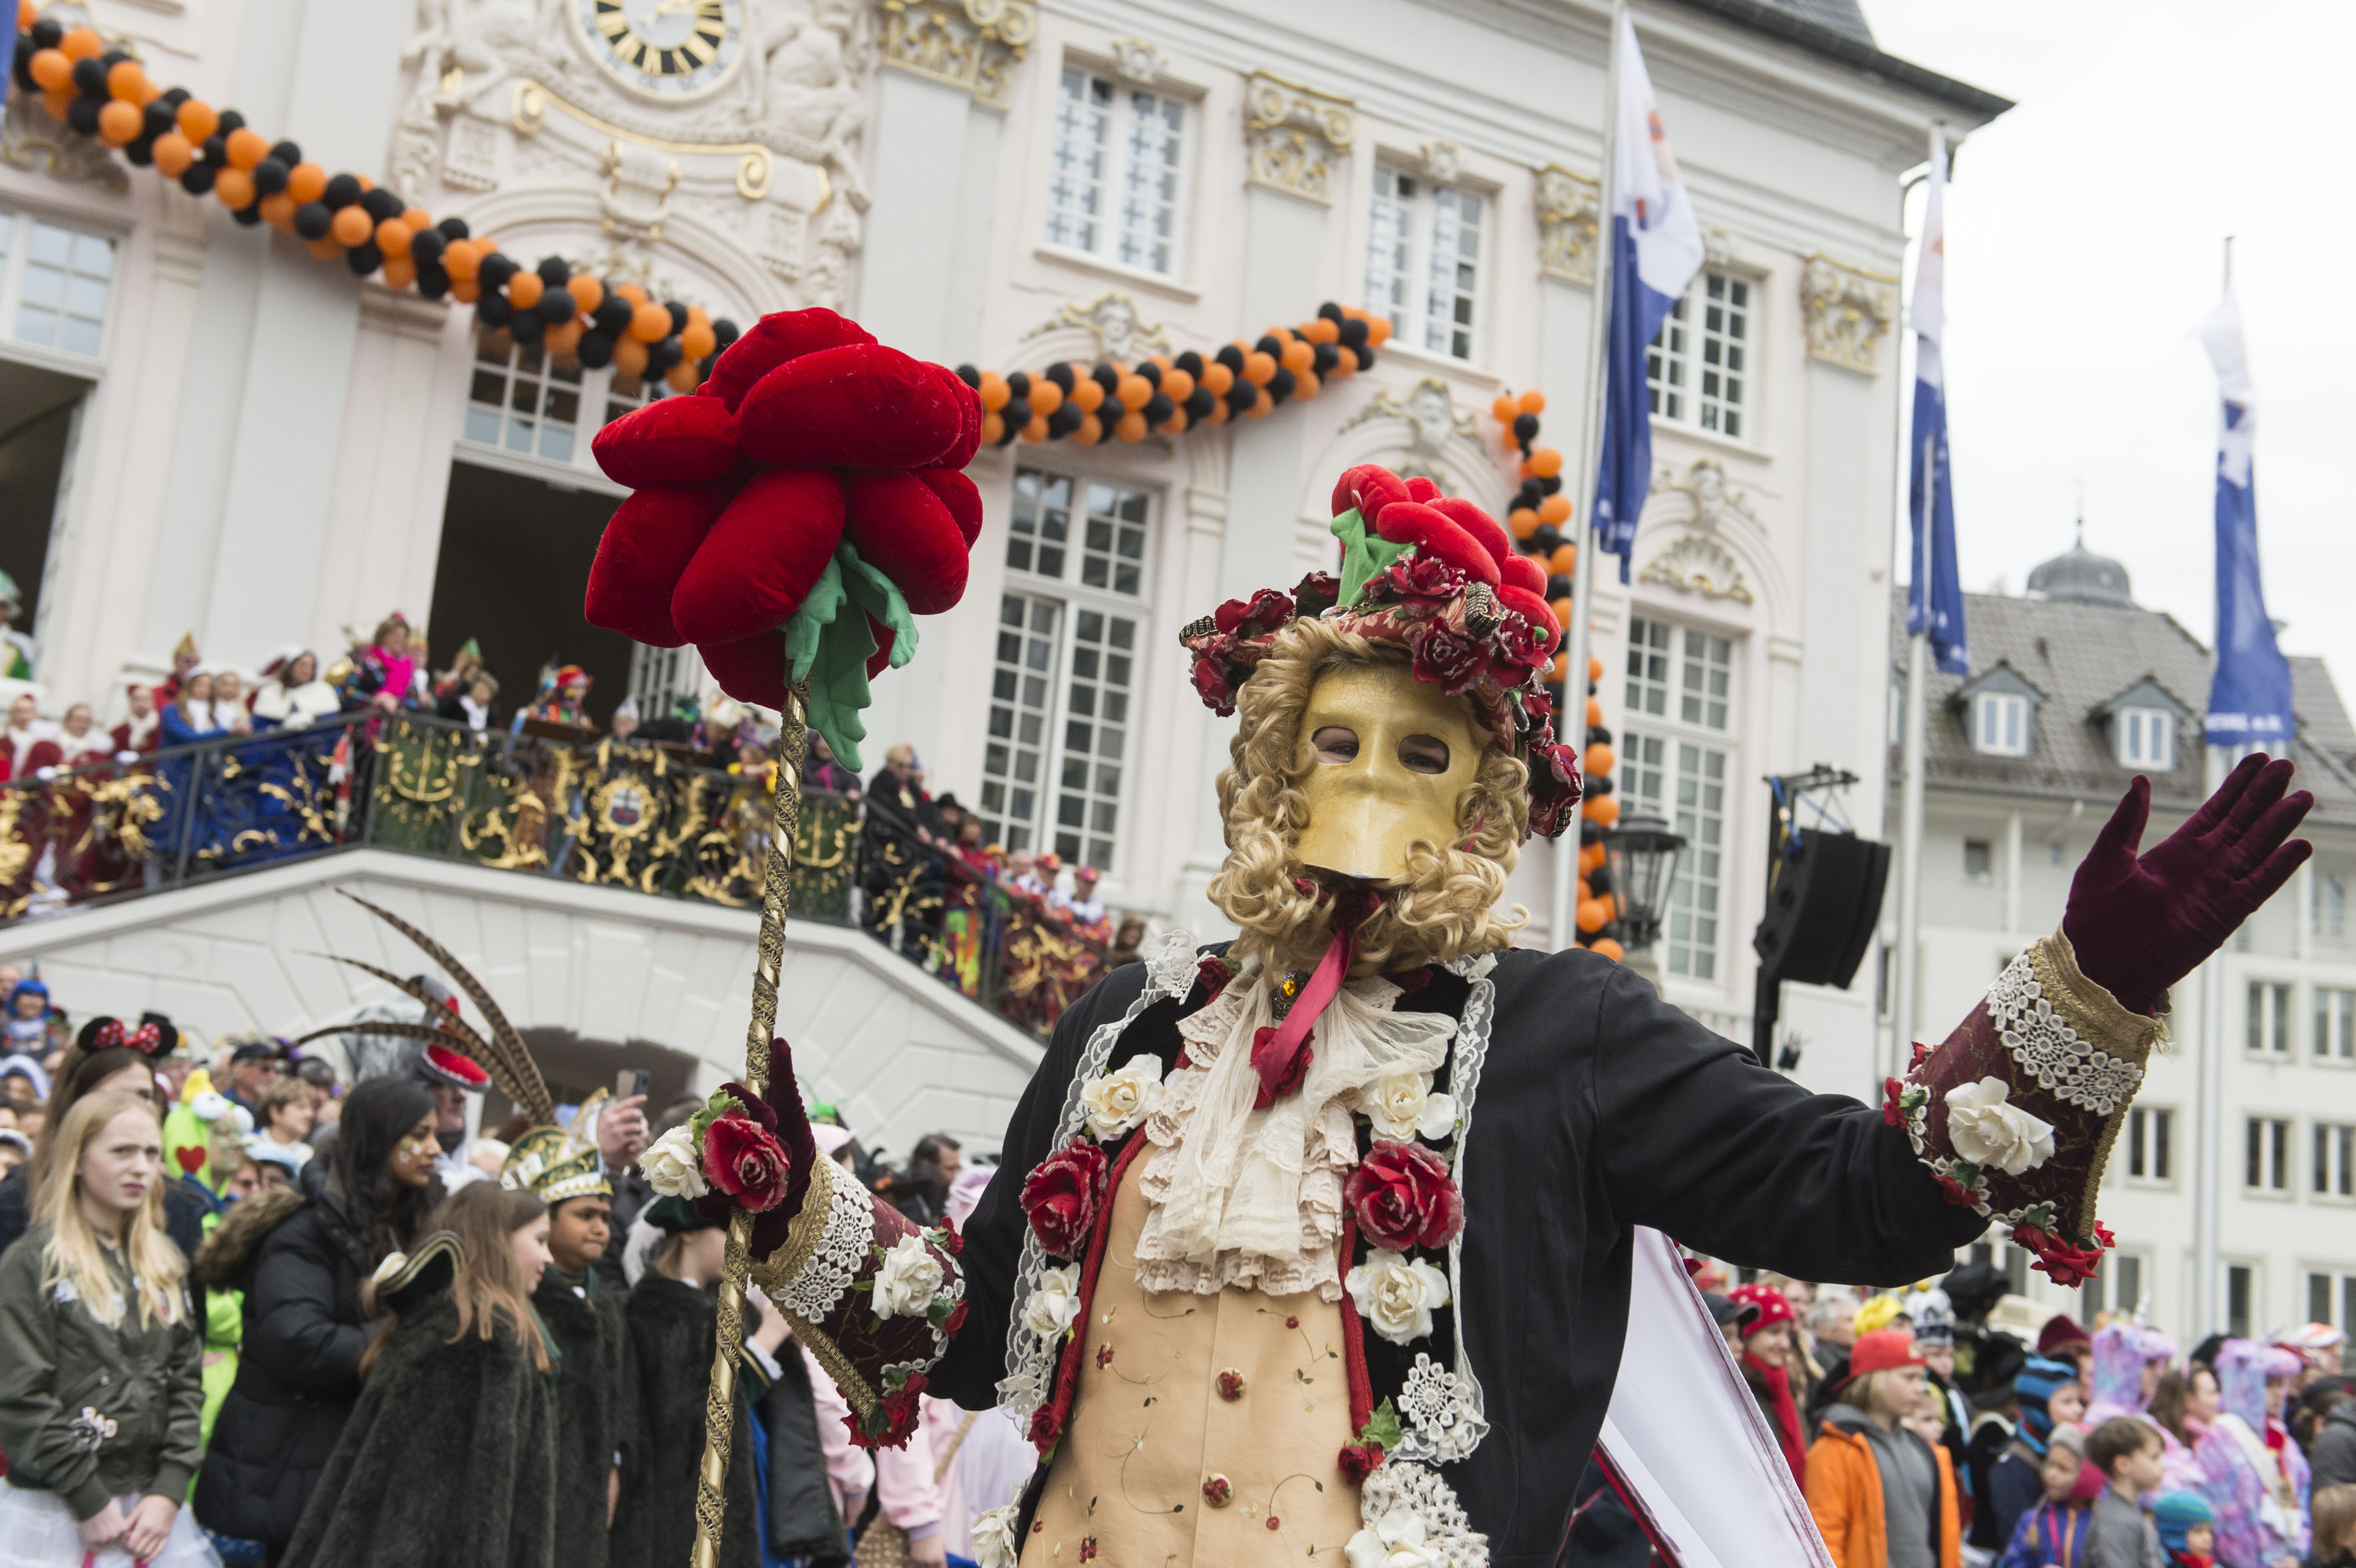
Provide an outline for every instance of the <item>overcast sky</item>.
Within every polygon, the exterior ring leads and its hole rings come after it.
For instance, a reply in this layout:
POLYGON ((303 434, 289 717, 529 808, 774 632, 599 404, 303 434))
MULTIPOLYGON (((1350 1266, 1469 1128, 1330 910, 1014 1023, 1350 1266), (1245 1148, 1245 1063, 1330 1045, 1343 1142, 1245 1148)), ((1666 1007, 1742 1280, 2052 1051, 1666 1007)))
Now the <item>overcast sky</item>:
POLYGON ((2194 4, 2181 0, 1862 0, 1884 50, 2017 101, 2019 106, 1971 137, 1959 155, 1947 204, 1946 365, 1961 574, 1966 589, 2020 591, 2030 566, 2067 548, 2083 498, 2088 546, 2127 565, 2139 603, 2169 611, 2206 643, 2213 631, 2213 472, 2218 406, 2213 374, 2192 332, 2220 297, 2222 237, 2234 234, 2234 288, 2243 306, 2258 401, 2256 488, 2265 595, 2287 653, 2325 655, 2346 700, 2356 704, 2356 532, 2348 457, 2356 444, 2356 203, 2344 124, 2356 93, 2346 70, 2356 51, 2356 6, 2329 0, 2194 4))

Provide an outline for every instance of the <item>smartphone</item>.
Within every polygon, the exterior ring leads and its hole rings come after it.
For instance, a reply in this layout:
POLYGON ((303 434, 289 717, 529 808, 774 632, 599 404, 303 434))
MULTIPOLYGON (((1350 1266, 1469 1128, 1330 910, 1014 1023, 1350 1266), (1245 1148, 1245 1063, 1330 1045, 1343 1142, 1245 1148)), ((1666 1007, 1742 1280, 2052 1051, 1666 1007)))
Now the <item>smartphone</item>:
POLYGON ((618 1100, 634 1096, 643 1096, 648 1093, 650 1079, 648 1069, 626 1069, 617 1072, 614 1093, 615 1098, 618 1100))

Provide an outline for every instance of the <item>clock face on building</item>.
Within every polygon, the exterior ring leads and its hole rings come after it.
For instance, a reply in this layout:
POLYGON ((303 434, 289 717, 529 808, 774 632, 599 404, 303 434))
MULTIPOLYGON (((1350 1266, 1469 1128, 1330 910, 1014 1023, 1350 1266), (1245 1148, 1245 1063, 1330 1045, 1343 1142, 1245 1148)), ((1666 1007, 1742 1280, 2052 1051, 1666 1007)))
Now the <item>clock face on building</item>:
POLYGON ((592 54, 609 73, 635 91, 677 101, 697 97, 717 86, 727 76, 744 49, 744 8, 743 0, 575 0, 575 12, 592 54))

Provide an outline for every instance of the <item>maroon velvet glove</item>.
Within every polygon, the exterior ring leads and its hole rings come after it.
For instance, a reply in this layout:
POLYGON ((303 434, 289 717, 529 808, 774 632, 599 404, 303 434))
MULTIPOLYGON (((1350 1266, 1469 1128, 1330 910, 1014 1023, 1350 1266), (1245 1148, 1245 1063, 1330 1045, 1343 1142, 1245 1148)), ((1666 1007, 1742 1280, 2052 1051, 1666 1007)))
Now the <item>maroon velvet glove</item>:
POLYGON ((2149 814, 2150 785, 2138 775, 2075 874, 2062 925, 2083 975, 2106 988, 2126 1009, 2148 1015, 2158 1007, 2166 992, 2219 948, 2313 853, 2310 843, 2287 839, 2314 803, 2310 792, 2284 793, 2295 770, 2292 762, 2254 754, 2244 758, 2201 809, 2158 847, 2138 858, 2137 848, 2149 814))

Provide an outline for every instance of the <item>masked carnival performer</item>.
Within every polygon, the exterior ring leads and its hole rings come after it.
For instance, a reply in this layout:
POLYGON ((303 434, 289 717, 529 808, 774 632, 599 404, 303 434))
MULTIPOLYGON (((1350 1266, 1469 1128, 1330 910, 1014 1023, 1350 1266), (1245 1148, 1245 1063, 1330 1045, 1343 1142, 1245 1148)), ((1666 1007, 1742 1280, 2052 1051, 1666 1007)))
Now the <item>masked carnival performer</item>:
MULTIPOLYGON (((2163 1027, 2167 994, 2306 858, 2288 763, 2249 758, 2173 838, 2138 857, 2149 786, 2138 779, 2078 871, 2061 931, 2030 946, 1944 1044, 1919 1047, 1879 1108, 1806 1091, 1657 997, 1645 981, 1593 952, 1519 950, 1500 900, 1526 835, 1571 824, 1581 789, 1573 751, 1555 742, 1543 679, 1559 640, 1537 570, 1478 508, 1368 466, 1344 474, 1333 499, 1344 570, 1226 605, 1184 631, 1198 693, 1241 721, 1218 791, 1230 853, 1209 895, 1241 936, 1211 951, 1165 940, 1067 1011, 1004 1136, 1004 1162, 966 1230, 919 1228, 815 1156, 785 1044, 773 1044, 766 1104, 731 1096, 648 1153, 657 1187, 753 1212, 752 1276, 843 1390, 863 1444, 903 1442, 926 1393, 1019 1413, 1041 1457, 1019 1501, 975 1526, 985 1563, 1550 1563, 1613 1389, 1629 1309, 1633 1227, 1645 1224, 1712 1256, 1814 1280, 1886 1283, 1937 1273, 1993 1220, 2065 1283, 2089 1275, 2110 1240, 2094 1218, 2095 1176, 2163 1027)), ((914 402, 924 375, 825 311, 767 317, 722 358, 702 394, 658 403, 680 430, 716 428, 708 470, 646 447, 626 513, 723 469, 730 435, 823 406, 828 462, 858 465, 894 430, 868 409, 914 402), (861 394, 805 403, 835 373, 861 394)), ((593 620, 626 570, 697 611, 725 586, 648 548, 627 557, 609 532, 590 585, 593 620)), ((748 702, 782 686, 783 635, 764 633, 723 684, 748 702)), ((763 499, 746 488, 693 559, 699 565, 763 499)), ((897 542, 891 524, 862 514, 861 553, 897 542)), ((748 603, 752 629, 781 620, 748 603)))

